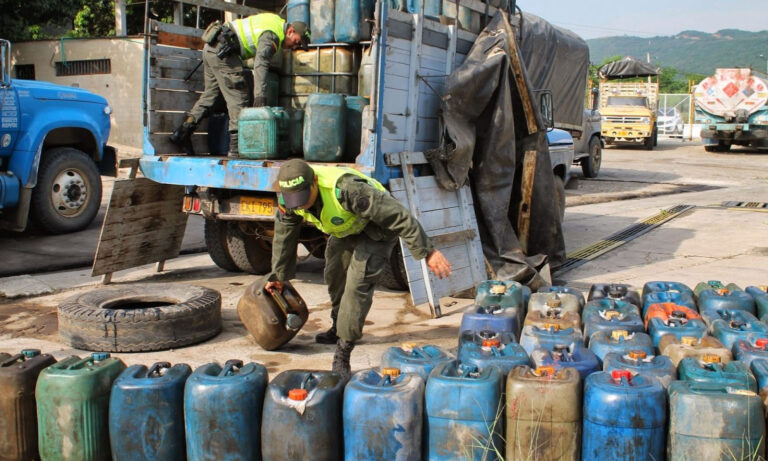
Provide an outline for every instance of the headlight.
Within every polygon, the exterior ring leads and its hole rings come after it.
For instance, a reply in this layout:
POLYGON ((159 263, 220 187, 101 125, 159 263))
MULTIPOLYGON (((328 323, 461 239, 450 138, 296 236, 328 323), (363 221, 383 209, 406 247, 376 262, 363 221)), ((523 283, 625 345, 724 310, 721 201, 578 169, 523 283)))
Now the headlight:
POLYGON ((112 109, 111 106, 107 105, 103 108, 104 114, 109 115, 112 113, 112 109))
POLYGON ((601 122, 604 123, 608 123, 608 118, 604 116, 601 116, 601 122))
POLYGON ((640 119, 640 123, 650 123, 651 120, 650 117, 641 117, 640 119))

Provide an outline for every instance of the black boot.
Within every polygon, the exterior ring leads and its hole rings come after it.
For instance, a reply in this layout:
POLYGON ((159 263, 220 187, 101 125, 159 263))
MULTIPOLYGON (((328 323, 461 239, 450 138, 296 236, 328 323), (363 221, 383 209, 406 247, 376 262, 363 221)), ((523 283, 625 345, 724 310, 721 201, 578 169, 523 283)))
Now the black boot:
POLYGON ((188 116, 182 124, 169 137, 170 141, 183 150, 188 155, 194 155, 194 151, 191 140, 191 136, 194 132, 197 126, 193 117, 188 116))
POLYGON ((315 338, 316 343, 323 344, 336 344, 338 340, 337 331, 337 322, 336 318, 332 316, 332 325, 329 330, 325 332, 317 334, 315 338))
POLYGON ((240 158, 239 154, 238 141, 238 131, 234 131, 229 133, 230 137, 229 150, 228 157, 235 159, 240 158))
POLYGON ((337 346, 332 365, 332 371, 339 374, 344 380, 348 380, 351 375, 350 359, 351 353, 354 348, 354 343, 339 339, 337 343, 337 346))

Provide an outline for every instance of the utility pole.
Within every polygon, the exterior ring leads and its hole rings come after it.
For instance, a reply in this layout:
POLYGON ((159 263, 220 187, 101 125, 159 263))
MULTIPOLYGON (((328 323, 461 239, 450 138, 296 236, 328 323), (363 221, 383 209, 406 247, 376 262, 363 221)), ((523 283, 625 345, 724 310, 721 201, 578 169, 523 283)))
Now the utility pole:
POLYGON ((119 37, 127 35, 126 7, 126 0, 115 0, 114 4, 115 14, 115 35, 119 37))

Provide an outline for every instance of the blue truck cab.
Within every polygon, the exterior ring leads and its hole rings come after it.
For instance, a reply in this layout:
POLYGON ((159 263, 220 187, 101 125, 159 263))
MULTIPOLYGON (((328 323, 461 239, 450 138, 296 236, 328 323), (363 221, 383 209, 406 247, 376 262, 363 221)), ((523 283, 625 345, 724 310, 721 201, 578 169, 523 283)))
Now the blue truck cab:
POLYGON ((2 81, 0 85, 0 228, 15 231, 24 231, 30 218, 40 230, 51 233, 64 233, 79 230, 89 225, 99 210, 102 192, 100 173, 115 175, 116 154, 114 149, 106 145, 110 131, 110 107, 104 98, 83 89, 57 85, 45 82, 11 79, 11 43, 0 38, 0 56, 2 60, 2 81))

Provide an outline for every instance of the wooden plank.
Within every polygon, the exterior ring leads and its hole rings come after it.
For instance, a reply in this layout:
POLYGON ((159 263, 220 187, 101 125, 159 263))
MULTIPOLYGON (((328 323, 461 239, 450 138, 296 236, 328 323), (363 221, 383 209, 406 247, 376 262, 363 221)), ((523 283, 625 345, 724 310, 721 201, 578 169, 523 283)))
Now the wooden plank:
POLYGON ((137 266, 170 259, 178 255, 186 226, 187 216, 181 209, 185 187, 179 186, 162 185, 145 178, 137 179, 117 180, 114 184, 113 191, 103 224, 92 270, 92 275, 102 275, 137 266))
POLYGON ((157 35, 157 43, 160 45, 164 45, 199 50, 203 50, 204 43, 201 38, 192 36, 184 35, 162 31, 159 31, 157 35))
MULTIPOLYGON (((155 155, 176 154, 183 154, 179 148, 169 140, 169 134, 165 133, 149 133, 149 140, 155 150, 155 155)), ((194 133, 191 138, 193 147, 195 154, 204 154, 210 152, 208 144, 208 138, 207 134, 199 133, 194 133)))
POLYGON ((423 33, 423 15, 413 15, 414 36, 411 45, 409 71, 409 87, 407 109, 405 113, 406 117, 406 150, 413 152, 417 133, 417 109, 419 100, 418 85, 419 84, 418 75, 420 71, 419 65, 422 60, 422 51, 423 45, 422 41, 423 33))
POLYGON ((158 111, 190 111, 199 98, 201 93, 192 91, 177 91, 150 89, 150 109, 158 111))
POLYGON ((150 56, 158 58, 172 58, 181 59, 200 60, 202 56, 202 52, 197 50, 160 45, 150 45, 150 56))
POLYGON ((202 92, 204 89, 204 83, 202 78, 198 78, 186 80, 180 79, 158 78, 150 78, 149 85, 149 89, 160 89, 182 91, 189 91, 202 92))
POLYGON ((151 24, 151 28, 152 32, 163 32, 180 35, 183 35, 200 38, 204 34, 204 29, 201 29, 174 24, 161 22, 152 19, 151 24))
MULTIPOLYGON (((185 112, 167 112, 151 111, 149 121, 150 121, 149 128, 150 133, 171 133, 183 123, 187 116, 185 112)), ((208 118, 204 118, 194 132, 199 134, 207 133, 208 129, 208 118)))
POLYGON ((381 144, 381 151, 384 153, 395 153, 403 151, 405 147, 405 140, 390 140, 382 137, 381 144))
MULTIPOLYGON (((470 260, 467 251, 467 246, 463 244, 459 244, 454 246, 440 248, 446 258, 451 263, 453 271, 455 272, 463 268, 469 268, 470 260)), ((423 273, 420 266, 424 260, 415 260, 409 252, 405 259, 406 271, 408 275, 409 283, 413 284, 416 282, 423 280, 423 273)), ((466 283, 464 279, 455 278, 454 283, 466 283)), ((449 288, 448 292, 454 292, 461 291, 461 289, 456 290, 449 288)), ((469 284, 462 289, 474 286, 473 284, 469 284)), ((454 273, 448 280, 454 279, 454 273)), ((435 276, 435 280, 439 280, 435 276)))
POLYGON ((518 221, 518 239, 524 253, 527 253, 527 247, 530 227, 531 205, 537 153, 535 150, 527 150, 524 155, 524 159, 521 184, 521 201, 519 206, 518 221))
POLYGON ((204 82, 204 70, 202 65, 196 68, 197 61, 189 60, 157 60, 150 68, 149 77, 160 79, 173 79, 182 80, 187 79, 187 81, 204 82))
POLYGON ((387 139, 405 140, 407 131, 407 117, 403 115, 395 115, 385 112, 382 116, 382 131, 381 136, 387 139))
MULTIPOLYGON (((434 288, 440 292, 458 292, 474 287, 466 282, 457 284, 456 281, 468 281, 472 280, 472 270, 468 267, 462 268, 455 268, 452 273, 451 277, 447 279, 436 279, 434 288)), ((414 305, 419 305, 428 302, 428 298, 425 285, 422 283, 412 285, 411 292, 412 301, 414 305)))

